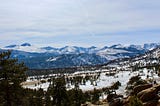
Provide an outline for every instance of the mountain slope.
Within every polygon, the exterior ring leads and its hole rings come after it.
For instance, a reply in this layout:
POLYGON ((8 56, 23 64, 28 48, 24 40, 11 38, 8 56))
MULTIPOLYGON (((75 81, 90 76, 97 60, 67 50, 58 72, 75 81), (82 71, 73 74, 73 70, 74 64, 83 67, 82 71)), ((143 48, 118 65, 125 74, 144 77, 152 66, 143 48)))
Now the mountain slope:
POLYGON ((10 45, 3 48, 1 49, 6 50, 12 50, 12 56, 13 58, 17 58, 21 61, 24 61, 26 65, 30 68, 36 68, 40 69, 55 68, 72 67, 75 66, 92 65, 103 64, 111 60, 113 60, 119 58, 127 58, 139 55, 144 53, 159 46, 159 44, 151 43, 153 44, 145 44, 141 46, 142 45, 134 45, 124 46, 120 44, 114 45, 109 47, 107 46, 100 48, 94 46, 87 48, 83 47, 71 46, 67 46, 60 48, 55 48, 50 46, 46 47, 37 47, 28 43, 24 43, 20 45, 10 45))

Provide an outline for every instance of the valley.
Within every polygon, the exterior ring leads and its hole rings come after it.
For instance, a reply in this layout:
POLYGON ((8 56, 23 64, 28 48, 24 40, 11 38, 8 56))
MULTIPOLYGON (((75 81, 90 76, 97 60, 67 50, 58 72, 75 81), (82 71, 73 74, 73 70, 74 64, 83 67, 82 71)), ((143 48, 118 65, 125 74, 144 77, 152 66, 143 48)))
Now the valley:
MULTIPOLYGON (((48 89, 52 84, 51 80, 59 78, 64 77, 66 89, 69 90, 73 89, 77 87, 83 91, 84 92, 92 92, 96 89, 99 93, 99 97, 100 101, 106 100, 107 96, 111 94, 121 95, 124 97, 122 98, 127 98, 130 94, 133 91, 128 89, 131 86, 135 87, 134 86, 129 84, 130 80, 135 77, 139 77, 139 80, 147 84, 151 84, 155 85, 160 84, 159 70, 160 62, 159 56, 160 52, 160 48, 156 48, 144 54, 140 55, 130 58, 117 59, 107 63, 108 64, 94 66, 71 68, 67 70, 73 70, 73 71, 69 73, 64 71, 58 71, 57 73, 51 74, 50 73, 43 75, 33 75, 29 77, 28 78, 26 82, 22 84, 24 88, 37 89, 42 89, 45 91, 49 90, 48 89)), ((103 105, 105 106, 106 101, 103 105)))
MULTIPOLYGON (((123 57, 116 57, 115 59, 108 60, 103 63, 97 63, 93 64, 77 65, 70 67, 60 67, 62 68, 56 67, 46 68, 45 66, 42 68, 37 68, 33 69, 29 67, 28 71, 26 73, 27 77, 26 81, 22 82, 20 85, 26 90, 38 92, 42 92, 46 96, 41 96, 45 100, 49 100, 51 104, 53 96, 52 93, 54 91, 67 93, 67 95, 71 95, 73 93, 80 93, 78 97, 81 101, 79 105, 87 105, 87 106, 91 105, 114 106, 118 105, 110 105, 118 103, 122 105, 120 106, 124 106, 124 104, 128 104, 132 101, 128 98, 132 97, 132 93, 136 93, 139 95, 134 89, 138 89, 135 87, 143 86, 148 86, 157 90, 159 91, 160 77, 160 46, 156 46, 150 50, 145 50, 145 52, 141 54, 141 53, 135 55, 129 56, 122 56, 123 53, 119 51, 120 48, 115 48, 114 53, 116 49, 121 53, 115 53, 123 57), (57 87, 61 87, 59 88, 57 90, 57 87)), ((15 51, 14 49, 11 57, 14 58, 17 56, 21 59, 33 59, 28 52, 21 51, 16 51, 18 55, 14 53, 15 51), (24 52, 26 54, 20 54, 24 52)), ((49 54, 49 57, 47 54, 47 58, 46 62, 51 62, 56 61, 60 58, 50 58, 54 55, 49 54)), ((81 54, 66 54, 68 53, 59 55, 59 56, 66 55, 66 59, 70 55, 73 60, 74 55, 83 55, 81 54)), ((39 59, 35 56, 37 64, 45 64, 44 62, 40 63, 39 59)), ((70 103, 74 102, 74 101, 75 95, 72 95, 70 103)), ((68 62, 64 58, 62 65, 68 62)), ((158 104, 157 99, 153 98, 149 100, 157 100, 154 103, 158 104)), ((147 103, 151 101, 142 101, 142 105, 143 104, 147 103)), ((40 56, 39 53, 31 53, 38 55, 40 56)), ((154 95, 158 95, 158 91, 154 95)), ((111 56, 110 54, 106 56, 111 56)), ((41 99, 44 104, 43 99, 41 99)), ((93 55, 93 54, 89 54, 89 55, 93 55)), ((91 58, 89 57, 87 56, 87 58, 91 58)), ((146 89, 142 87, 143 89, 146 89)), ((4 51, 6 50, 1 50, 4 51)))

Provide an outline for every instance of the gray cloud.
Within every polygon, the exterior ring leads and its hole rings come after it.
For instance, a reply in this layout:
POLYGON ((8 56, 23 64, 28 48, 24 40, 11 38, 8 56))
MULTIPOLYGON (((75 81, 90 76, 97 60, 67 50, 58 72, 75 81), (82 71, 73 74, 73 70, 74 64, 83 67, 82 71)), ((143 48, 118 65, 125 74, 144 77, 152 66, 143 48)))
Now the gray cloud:
MULTIPOLYGON (((11 40, 15 39, 24 40, 33 36, 39 38, 41 38, 66 35, 66 37, 69 35, 79 36, 80 35, 85 37, 87 34, 91 35, 98 36, 103 33, 107 33, 111 34, 125 32, 132 32, 142 30, 155 29, 160 28, 160 1, 156 0, 149 1, 147 0, 135 1, 137 0, 11 0, 0 0, 0 40, 6 40, 4 36, 8 36, 7 40, 12 39, 11 40)), ((109 34, 105 36, 110 36, 109 34)))

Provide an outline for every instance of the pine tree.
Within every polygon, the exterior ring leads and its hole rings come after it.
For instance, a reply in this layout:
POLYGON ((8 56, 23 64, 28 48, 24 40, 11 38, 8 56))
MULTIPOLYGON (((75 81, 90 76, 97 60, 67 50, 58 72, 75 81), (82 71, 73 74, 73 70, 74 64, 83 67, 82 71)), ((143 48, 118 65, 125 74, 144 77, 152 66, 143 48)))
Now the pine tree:
POLYGON ((81 106, 81 104, 85 102, 84 94, 80 88, 79 90, 79 86, 77 82, 75 84, 75 88, 71 90, 69 91, 71 91, 69 95, 71 95, 70 98, 70 99, 72 106, 81 106))
POLYGON ((68 101, 67 91, 66 90, 66 86, 64 85, 66 85, 64 77, 60 78, 54 79, 51 85, 48 90, 49 94, 50 93, 53 100, 52 101, 52 105, 55 106, 66 106, 68 101))
POLYGON ((46 106, 53 106, 51 104, 51 100, 50 93, 48 92, 46 92, 45 97, 45 102, 46 106))
POLYGON ((97 103, 95 102, 99 101, 99 96, 100 98, 99 91, 98 90, 94 88, 93 94, 91 95, 93 95, 92 99, 92 103, 97 103))
POLYGON ((25 72, 27 69, 23 63, 18 63, 18 60, 16 59, 12 59, 11 56, 11 52, 9 51, 5 52, 1 52, 0 55, 0 101, 1 105, 6 106, 17 106, 22 105, 23 101, 23 96, 24 98, 23 92, 22 94, 23 88, 21 87, 21 83, 26 80, 26 77, 25 72))

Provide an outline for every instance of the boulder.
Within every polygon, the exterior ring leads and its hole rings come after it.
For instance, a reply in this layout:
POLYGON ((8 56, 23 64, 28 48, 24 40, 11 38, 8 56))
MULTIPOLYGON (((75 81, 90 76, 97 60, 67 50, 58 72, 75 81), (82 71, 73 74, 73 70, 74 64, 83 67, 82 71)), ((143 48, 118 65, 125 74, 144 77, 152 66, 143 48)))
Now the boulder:
POLYGON ((157 89, 153 87, 143 90, 137 94, 138 98, 143 102, 151 101, 152 100, 156 97, 157 97, 157 89))
POLYGON ((152 84, 145 84, 143 85, 139 85, 134 87, 133 90, 133 94, 136 94, 136 96, 138 92, 139 93, 141 91, 149 88, 152 87, 152 84))

